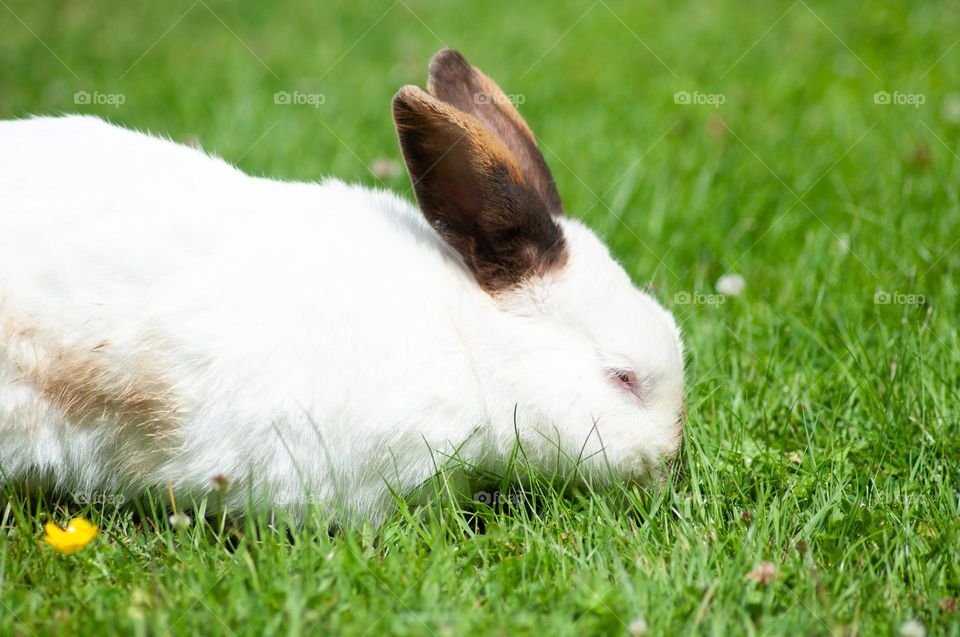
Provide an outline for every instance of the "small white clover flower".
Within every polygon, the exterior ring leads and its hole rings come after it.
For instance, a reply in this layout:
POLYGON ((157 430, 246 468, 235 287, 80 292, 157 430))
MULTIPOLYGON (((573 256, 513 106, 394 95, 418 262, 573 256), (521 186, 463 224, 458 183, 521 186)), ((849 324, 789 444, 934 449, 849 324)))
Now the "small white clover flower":
POLYGON ((745 288, 745 279, 739 274, 732 273, 721 276, 716 283, 716 290, 721 294, 729 296, 739 296, 745 288))
POLYGON ((926 637, 926 628, 922 623, 914 619, 912 619, 903 623, 900 627, 899 632, 902 637, 926 637))
POLYGON ((648 633, 648 625, 645 619, 641 617, 638 617, 631 621, 628 627, 628 632, 631 637, 642 637, 648 633))
POLYGON ((399 176, 402 170, 399 162, 392 159, 384 158, 379 158, 372 163, 371 170, 372 174, 378 178, 391 178, 399 176))

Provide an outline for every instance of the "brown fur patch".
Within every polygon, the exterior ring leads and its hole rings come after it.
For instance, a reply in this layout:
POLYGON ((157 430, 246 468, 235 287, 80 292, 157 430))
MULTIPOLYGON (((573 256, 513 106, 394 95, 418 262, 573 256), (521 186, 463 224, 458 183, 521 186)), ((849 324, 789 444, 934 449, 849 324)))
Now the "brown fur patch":
POLYGON ((121 429, 136 429, 150 436, 163 437, 178 426, 177 407, 170 385, 154 371, 141 364, 135 364, 133 370, 117 371, 101 358, 101 353, 109 347, 105 342, 84 350, 60 349, 46 367, 36 369, 30 378, 45 397, 63 413, 64 417, 78 424, 108 422, 121 429))
POLYGON ((177 403, 173 390, 159 372, 159 363, 143 353, 127 357, 120 356, 106 340, 88 346, 59 344, 39 327, 0 308, 0 360, 16 371, 17 377, 13 382, 30 384, 69 422, 80 425, 113 425, 119 433, 136 431, 151 438, 162 438, 176 431, 180 423, 177 403))
POLYGON ((464 112, 472 115, 500 137, 516 158, 525 178, 545 201, 551 213, 562 214, 562 202, 551 172, 531 130, 508 97, 494 81, 472 65, 457 51, 450 49, 442 49, 430 60, 428 88, 432 95, 464 112))
POLYGON ((548 205, 538 190, 529 184, 515 157, 499 137, 475 117, 439 100, 416 87, 407 86, 394 97, 393 110, 402 152, 412 179, 416 196, 424 215, 445 241, 458 251, 481 286, 489 292, 497 292, 515 286, 532 274, 543 274, 566 263, 566 247, 562 231, 553 219, 548 205))

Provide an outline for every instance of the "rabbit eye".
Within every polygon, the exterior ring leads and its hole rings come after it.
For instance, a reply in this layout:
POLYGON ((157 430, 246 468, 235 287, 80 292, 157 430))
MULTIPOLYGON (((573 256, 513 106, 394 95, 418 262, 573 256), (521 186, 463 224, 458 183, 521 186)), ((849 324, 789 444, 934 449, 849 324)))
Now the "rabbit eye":
POLYGON ((624 390, 639 398, 641 393, 641 388, 636 373, 631 370, 623 369, 614 369, 610 371, 611 379, 624 390))

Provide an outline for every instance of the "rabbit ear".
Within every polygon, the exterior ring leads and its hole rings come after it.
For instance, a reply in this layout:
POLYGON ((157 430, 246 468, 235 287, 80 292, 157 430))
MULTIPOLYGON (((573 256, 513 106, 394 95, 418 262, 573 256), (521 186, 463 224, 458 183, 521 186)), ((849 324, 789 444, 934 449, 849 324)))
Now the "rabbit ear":
POLYGON ((567 257, 562 230, 551 216, 551 210, 538 189, 528 182, 515 157, 499 138, 475 117, 433 97, 417 87, 406 86, 393 99, 393 114, 403 155, 423 214, 446 242, 458 251, 480 285, 489 292, 496 292, 515 285, 531 274, 543 274, 562 265, 567 257))
POLYGON ((563 211, 562 202, 549 168, 537 145, 533 133, 507 96, 494 81, 473 66, 457 51, 445 48, 436 53, 430 62, 428 88, 432 95, 477 118, 498 135, 515 156, 526 179, 539 193, 546 202, 551 213, 559 214, 563 211))

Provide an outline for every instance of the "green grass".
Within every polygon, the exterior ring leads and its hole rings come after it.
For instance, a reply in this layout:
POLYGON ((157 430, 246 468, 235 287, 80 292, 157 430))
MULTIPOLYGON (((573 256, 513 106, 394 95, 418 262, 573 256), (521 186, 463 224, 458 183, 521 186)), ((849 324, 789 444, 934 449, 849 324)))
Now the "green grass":
POLYGON ((960 255, 960 13, 948 2, 829 3, 599 1, 582 3, 309 2, 235 3, 218 0, 128 3, 3 0, 0 4, 0 116, 83 111, 182 140, 193 138, 248 172, 309 181, 330 174, 411 194, 405 174, 376 178, 369 169, 377 158, 400 159, 389 114, 389 98, 403 83, 425 84, 425 62, 440 45, 454 46, 524 101, 521 109, 542 141, 568 209, 602 234, 639 284, 648 284, 682 322, 688 349, 689 417, 681 478, 659 492, 575 493, 561 498, 547 485, 535 485, 532 507, 487 507, 449 501, 420 514, 404 507, 381 528, 328 533, 321 523, 290 529, 270 519, 201 522, 175 532, 157 504, 81 506, 68 496, 53 501, 10 489, 0 512, 0 635, 86 634, 100 628, 143 634, 626 634, 630 623, 643 617, 653 634, 897 634, 905 620, 917 619, 933 634, 960 635, 960 614, 941 608, 960 595, 960 345, 957 328, 960 255), (62 557, 40 543, 43 522, 84 514, 102 527, 96 542, 74 556, 62 557), (320 107, 273 104, 277 90, 324 95, 320 107), (76 91, 124 95, 122 107, 75 105, 76 91), (747 284, 741 296, 712 297, 718 277, 740 273, 747 284), (720 106, 675 104, 677 91, 724 95, 720 106), (924 96, 919 106, 874 104, 876 91, 924 96), (782 576, 764 585, 745 578, 762 560, 776 564, 782 576))

